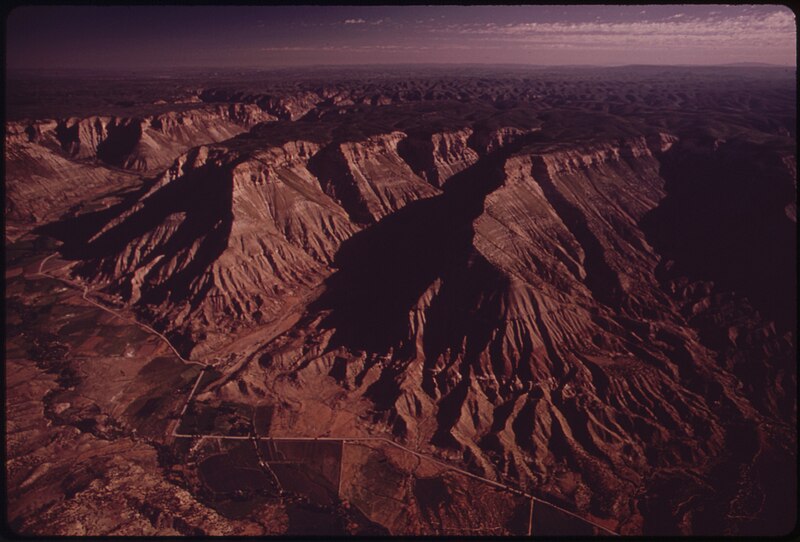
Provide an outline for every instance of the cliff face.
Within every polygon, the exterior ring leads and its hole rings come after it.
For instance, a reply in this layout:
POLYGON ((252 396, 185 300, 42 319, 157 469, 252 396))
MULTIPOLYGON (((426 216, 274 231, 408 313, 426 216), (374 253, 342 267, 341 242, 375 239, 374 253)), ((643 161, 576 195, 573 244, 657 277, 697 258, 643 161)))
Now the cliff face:
POLYGON ((149 313, 160 326, 182 330, 196 340, 218 329, 228 330, 276 318, 289 303, 298 300, 319 282, 339 243, 357 230, 344 211, 325 195, 306 168, 309 157, 319 148, 310 142, 296 141, 244 157, 223 148, 199 147, 180 157, 132 207, 98 231, 81 250, 88 259, 78 271, 93 280, 113 282, 111 289, 149 313))
POLYGON ((238 104, 256 105, 262 110, 278 119, 291 120, 297 120, 310 111, 319 104, 326 100, 318 92, 308 91, 294 92, 281 95, 268 95, 247 93, 222 89, 207 89, 200 93, 199 98, 205 102, 228 102, 238 104))
POLYGON ((470 145, 480 153, 486 153, 494 151, 512 143, 514 141, 527 134, 537 131, 537 129, 524 129, 512 127, 501 127, 501 128, 490 130, 479 130, 474 133, 470 145))
MULTIPOLYGON (((616 144, 511 156, 502 163, 502 183, 486 196, 482 211, 471 223, 474 233, 464 269, 450 269, 422 295, 410 317, 409 337, 415 337, 418 359, 424 360, 423 381, 416 386, 398 384, 398 389, 425 389, 436 403, 454 393, 467 402, 466 388, 473 384, 498 405, 518 394, 532 382, 562 379, 586 364, 575 357, 575 352, 601 352, 610 347, 616 349, 628 337, 627 322, 638 317, 643 302, 652 307, 655 300, 671 308, 652 274, 658 260, 637 227, 638 220, 663 197, 663 181, 658 175, 658 162, 642 138, 616 144)), ((465 420, 470 429, 458 430, 460 415, 449 420, 454 433, 439 425, 439 436, 446 441, 452 438, 466 445, 488 429, 465 420)), ((411 377, 416 371, 405 371, 399 380, 411 377)), ((408 404, 409 398, 398 398, 398 404, 408 404)), ((413 418, 403 421, 406 426, 415 423, 413 418)))
POLYGON ((243 132, 256 123, 275 119, 254 105, 231 104, 224 106, 208 106, 198 109, 140 118, 95 117, 25 122, 12 122, 6 124, 6 213, 11 219, 32 222, 56 218, 72 205, 85 202, 87 194, 96 194, 103 189, 124 188, 136 183, 135 174, 152 174, 168 166, 181 154, 198 145, 225 140, 243 132))
POLYGON ((415 200, 436 195, 440 192, 414 173, 398 152, 398 144, 407 136, 399 131, 373 136, 365 140, 332 144, 317 156, 309 166, 319 179, 324 191, 339 202, 355 221, 362 223, 373 223, 415 200))
POLYGON ((135 175, 120 171, 112 171, 100 165, 75 162, 63 153, 54 132, 59 124, 55 121, 38 121, 30 124, 8 123, 6 127, 6 185, 5 211, 8 219, 30 223, 36 223, 55 219, 72 205, 85 202, 87 194, 95 194, 105 189, 130 187, 138 182, 135 175))
MULTIPOLYGON (((269 428, 311 436, 330 431, 334 421, 357 433, 384 432, 409 445, 438 454, 485 476, 507 480, 566 503, 582 514, 605 518, 625 533, 704 533, 728 524, 733 533, 785 528, 778 495, 793 492, 792 480, 775 482, 774 473, 791 465, 797 438, 785 421, 796 419, 796 315, 796 158, 778 144, 684 138, 663 130, 640 135, 633 128, 568 140, 555 121, 583 122, 565 114, 546 126, 486 128, 478 122, 402 128, 407 119, 376 115, 360 137, 336 124, 301 138, 334 115, 305 116, 322 99, 345 105, 352 96, 331 91, 286 97, 204 95, 204 100, 236 99, 259 105, 220 107, 138 120, 105 118, 8 126, 9 156, 18 170, 6 206, 17 216, 35 216, 43 202, 78 201, 80 183, 126 182, 127 174, 98 164, 145 171, 159 164, 171 164, 114 207, 78 218, 83 232, 65 245, 66 256, 81 261, 73 271, 126 302, 183 348, 235 354, 235 366, 198 399, 275 406, 269 428), (302 121, 286 123, 287 134, 259 132, 221 144, 195 144, 228 138, 269 115, 302 121), (261 332, 265 346, 241 339, 261 332), (34 157, 43 169, 21 170, 34 157)), ((380 95, 357 99, 379 104, 391 99, 380 95)))
POLYGON ((248 127, 258 123, 276 119, 254 105, 232 104, 228 106, 212 106, 181 112, 172 112, 157 116, 138 118, 93 117, 82 119, 68 119, 56 125, 56 135, 62 147, 71 157, 79 159, 97 159, 109 165, 140 171, 151 171, 165 168, 174 160, 175 156, 199 144, 223 141, 246 131, 248 127))
MULTIPOLYGON (((244 373, 248 382, 289 373, 303 385, 328 386, 327 373, 356 402, 367 398, 374 406, 373 415, 401 440, 428 444, 486 475, 507 477, 572 503, 585 514, 618 519, 618 528, 630 532, 702 532, 721 521, 732 521, 745 532, 760 527, 732 510, 757 494, 772 494, 770 469, 762 458, 789 468, 793 438, 785 429, 764 421, 793 416, 792 334, 774 328, 724 284, 717 286, 688 265, 689 233, 668 229, 697 189, 674 164, 696 163, 675 136, 665 133, 578 145, 504 147, 506 151, 490 153, 452 177, 442 195, 412 203, 344 243, 334 261, 339 270, 326 281, 326 293, 298 326, 301 336, 284 337, 244 373), (678 506, 688 498, 709 504, 706 513, 694 513, 678 506), (681 266, 667 262, 674 250, 681 266), (760 466, 737 471, 742 462, 760 466), (705 485, 721 472, 724 479, 705 485), (745 433, 747 444, 735 440, 745 433)), ((791 170, 778 152, 751 149, 745 160, 762 164, 760 186, 767 194, 760 211, 789 223, 783 209, 793 202, 791 170)), ((717 215, 720 204, 710 199, 693 200, 709 222, 694 224, 695 235, 719 238, 732 266, 754 246, 730 244, 717 215)), ((761 239, 777 233, 780 240, 768 243, 777 254, 790 254, 788 231, 764 218, 755 223, 761 239)), ((732 210, 753 201, 747 185, 729 185, 727 206, 732 210)), ((793 278, 774 275, 770 292, 792 291, 793 278)), ((702 160, 731 160, 709 150, 702 160)), ((752 301, 768 308, 769 297, 749 296, 752 301)), ((752 276, 735 288, 759 284, 752 276)), ((722 277, 718 267, 709 276, 722 277)))
POLYGON ((301 140, 243 155, 223 147, 198 147, 177 159, 132 206, 104 226, 78 252, 81 258, 89 258, 79 272, 94 280, 110 282, 126 301, 138 305, 157 322, 199 340, 205 335, 199 330, 234 328, 275 320, 284 309, 304 296, 328 274, 339 245, 361 227, 357 224, 377 221, 414 201, 433 197, 441 192, 416 175, 396 151, 405 134, 397 132, 325 146, 301 140))
POLYGON ((418 175, 436 187, 441 188, 449 178, 475 163, 480 155, 470 146, 473 129, 469 127, 459 129, 435 132, 428 134, 414 134, 402 140, 398 145, 398 152, 413 170, 418 175))

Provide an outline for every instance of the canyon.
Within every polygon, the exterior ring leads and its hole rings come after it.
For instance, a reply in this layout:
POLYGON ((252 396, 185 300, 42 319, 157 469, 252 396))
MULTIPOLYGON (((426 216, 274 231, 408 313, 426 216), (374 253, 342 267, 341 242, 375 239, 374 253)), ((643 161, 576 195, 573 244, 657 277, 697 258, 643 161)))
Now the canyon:
POLYGON ((12 114, 6 124, 6 295, 7 467, 10 527, 19 533, 40 535, 480 534, 781 535, 795 528, 797 502, 796 88, 793 68, 644 67, 476 70, 469 72, 340 70, 322 78, 314 73, 233 75, 209 81, 195 74, 173 96, 160 95, 158 81, 114 82, 137 90, 139 102, 119 105, 74 92, 59 106, 14 106, 13 97, 34 86, 56 94, 71 81, 9 81, 12 114))

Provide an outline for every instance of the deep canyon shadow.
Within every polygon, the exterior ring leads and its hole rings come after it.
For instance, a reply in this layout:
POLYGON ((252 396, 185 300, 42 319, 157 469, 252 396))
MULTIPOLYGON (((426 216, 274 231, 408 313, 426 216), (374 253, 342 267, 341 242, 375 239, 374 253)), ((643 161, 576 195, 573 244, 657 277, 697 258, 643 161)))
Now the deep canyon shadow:
POLYGON ((675 262, 668 271, 664 265, 659 270, 662 280, 683 275, 691 278, 712 281, 722 290, 734 291, 743 295, 768 318, 774 319, 782 330, 796 329, 797 281, 796 225, 788 217, 784 208, 796 198, 796 189, 788 169, 780 165, 778 154, 757 144, 741 141, 721 144, 716 151, 676 146, 663 158, 660 174, 665 179, 667 196, 658 207, 644 217, 641 224, 649 243, 667 260, 675 262))
POLYGON ((408 312, 431 284, 449 270, 465 266, 472 252, 473 220, 482 213, 485 196, 500 186, 504 178, 503 166, 505 159, 526 143, 525 137, 479 159, 475 164, 449 179, 442 195, 413 202, 344 242, 335 256, 334 265, 338 270, 326 282, 326 292, 310 307, 311 311, 330 310, 324 325, 336 330, 330 346, 344 345, 354 349, 381 352, 405 339, 408 332, 408 312))

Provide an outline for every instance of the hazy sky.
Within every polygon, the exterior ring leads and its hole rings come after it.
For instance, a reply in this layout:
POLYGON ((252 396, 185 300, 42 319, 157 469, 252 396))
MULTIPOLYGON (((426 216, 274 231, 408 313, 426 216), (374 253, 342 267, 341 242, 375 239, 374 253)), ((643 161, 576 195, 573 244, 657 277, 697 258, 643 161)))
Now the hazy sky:
POLYGON ((7 19, 7 66, 12 69, 218 67, 266 67, 310 64, 447 63, 600 64, 718 64, 740 62, 762 62, 785 65, 796 64, 796 32, 794 12, 781 5, 641 5, 635 6, 572 5, 566 6, 270 6, 133 6, 97 7, 91 6, 19 7, 7 19))

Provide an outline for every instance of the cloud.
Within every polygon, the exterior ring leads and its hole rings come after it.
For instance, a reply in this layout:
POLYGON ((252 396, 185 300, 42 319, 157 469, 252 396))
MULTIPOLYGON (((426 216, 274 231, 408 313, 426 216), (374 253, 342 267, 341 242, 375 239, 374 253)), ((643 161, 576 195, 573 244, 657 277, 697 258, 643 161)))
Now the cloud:
MULTIPOLYGON (((293 46, 261 47, 260 52, 332 52, 363 53, 376 51, 387 52, 401 52, 426 51, 432 48, 428 46, 412 45, 380 44, 375 44, 371 45, 336 45, 314 46, 293 46)), ((472 48, 465 46, 460 46, 459 48, 472 48)))
POLYGON ((768 13, 740 15, 735 17, 712 16, 700 18, 677 14, 660 21, 643 20, 624 22, 604 22, 598 21, 577 23, 563 22, 544 23, 532 22, 497 26, 484 23, 476 24, 446 25, 443 30, 445 34, 455 33, 466 39, 512 43, 569 44, 591 47, 616 45, 620 46, 663 47, 684 48, 688 47, 727 48, 760 47, 774 49, 794 48, 796 41, 795 17, 788 9, 768 13))
POLYGON ((261 47, 259 50, 262 52, 288 52, 311 51, 315 51, 320 48, 310 47, 284 46, 280 47, 261 47))
POLYGON ((627 18, 550 22, 528 22, 486 21, 465 23, 419 18, 408 32, 412 34, 384 32, 384 28, 398 26, 398 21, 387 18, 356 18, 329 22, 333 25, 363 25, 349 31, 341 26, 342 37, 324 45, 297 47, 269 47, 261 50, 266 52, 296 54, 353 55, 358 58, 385 56, 390 59, 448 50, 462 58, 470 58, 470 52, 512 56, 518 51, 520 55, 562 51, 576 58, 596 50, 602 58, 630 58, 633 53, 674 59, 711 58, 729 60, 741 59, 790 64, 795 61, 796 31, 794 14, 788 9, 764 9, 751 12, 717 10, 701 17, 689 11, 658 17, 650 10, 644 15, 640 7, 627 18), (375 36, 373 43, 348 43, 353 33, 362 34, 373 25, 382 27, 366 34, 375 36))
POLYGON ((386 23, 388 23, 392 20, 388 17, 373 20, 369 20, 361 18, 355 18, 347 19, 342 22, 345 24, 361 24, 380 25, 386 23))

